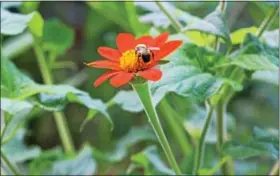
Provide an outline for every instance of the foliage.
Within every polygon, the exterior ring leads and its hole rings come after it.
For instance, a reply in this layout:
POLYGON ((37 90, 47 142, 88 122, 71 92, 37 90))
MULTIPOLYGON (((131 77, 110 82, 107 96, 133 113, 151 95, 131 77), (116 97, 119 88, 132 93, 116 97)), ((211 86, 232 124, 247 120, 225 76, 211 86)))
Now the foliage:
MULTIPOLYGON (((170 32, 169 40, 183 40, 181 47, 164 59, 159 67, 164 74, 158 82, 148 82, 151 93, 152 104, 160 114, 159 118, 180 168, 185 175, 192 173, 200 140, 203 136, 208 109, 203 103, 209 104, 213 111, 202 147, 202 161, 196 173, 200 175, 216 175, 225 173, 224 168, 234 164, 234 173, 243 175, 255 173, 265 175, 272 169, 272 163, 277 161, 279 155, 278 122, 278 102, 279 32, 278 27, 279 15, 270 15, 279 4, 278 2, 248 2, 240 16, 234 12, 241 7, 234 2, 227 2, 225 7, 222 3, 212 2, 159 2, 162 7, 153 2, 87 2, 83 3, 65 2, 47 3, 27 2, 1 2, 1 62, 1 155, 2 160, 6 156, 12 164, 24 174, 40 175, 44 174, 59 175, 118 175, 122 174, 155 175, 175 175, 158 143, 157 136, 146 119, 143 106, 130 85, 114 90, 108 82, 95 89, 91 83, 102 73, 99 69, 87 68, 82 63, 98 59, 97 47, 104 46, 116 48, 115 39, 118 33, 129 32, 138 37, 145 35, 156 36, 164 32, 170 32), (67 120, 62 120, 62 126, 66 126, 73 141, 75 152, 70 154, 65 147, 64 139, 67 132, 61 132, 61 124, 57 118, 57 113, 63 113, 67 120), (227 138, 222 143, 219 134, 221 115, 227 138), (180 29, 174 26, 174 21, 179 23, 180 29), (221 103, 223 113, 217 111, 221 103), (272 22, 265 23, 270 16, 272 22), (262 27, 264 32, 260 33, 262 27), (185 145, 188 151, 184 150, 185 145)), ((5 160, 5 165, 1 167, 1 174, 12 174, 13 170, 5 160)))

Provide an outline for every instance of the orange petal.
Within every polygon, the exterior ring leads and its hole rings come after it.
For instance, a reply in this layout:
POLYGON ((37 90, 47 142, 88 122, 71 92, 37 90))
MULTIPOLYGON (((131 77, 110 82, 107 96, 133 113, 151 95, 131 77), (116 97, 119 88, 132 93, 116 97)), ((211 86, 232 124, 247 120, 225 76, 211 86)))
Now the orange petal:
POLYGON ((166 32, 161 34, 155 38, 155 46, 161 46, 162 45, 167 41, 169 34, 170 33, 166 32))
POLYGON ((143 36, 141 37, 137 39, 136 39, 135 43, 137 43, 135 45, 141 44, 145 44, 147 46, 154 46, 155 43, 153 37, 149 36, 143 36))
POLYGON ((134 77, 134 73, 122 72, 118 74, 117 75, 110 79, 110 83, 115 87, 118 87, 123 85, 127 83, 134 77))
POLYGON ((170 41, 161 46, 159 51, 155 54, 155 59, 156 61, 161 59, 165 57, 171 53, 180 46, 183 42, 179 40, 173 40, 175 41, 170 41))
POLYGON ((111 72, 107 72, 103 74, 95 80, 94 85, 93 83, 94 87, 97 87, 105 81, 114 75, 120 73, 120 71, 109 71, 111 72))
POLYGON ((99 47, 98 49, 98 53, 105 58, 110 59, 108 60, 118 61, 121 55, 120 54, 118 50, 112 48, 106 47, 99 47))
POLYGON ((162 76, 162 72, 158 69, 153 68, 143 71, 139 71, 138 74, 142 77, 148 80, 154 81, 158 81, 162 76))
POLYGON ((133 35, 129 33, 121 33, 117 36, 116 41, 116 43, 118 48, 121 53, 122 53, 129 49, 134 49, 135 43, 135 39, 133 35))
POLYGON ((95 61, 87 64, 88 66, 98 68, 103 68, 115 70, 120 70, 120 68, 119 63, 111 61, 105 60, 97 60, 99 61, 95 61))

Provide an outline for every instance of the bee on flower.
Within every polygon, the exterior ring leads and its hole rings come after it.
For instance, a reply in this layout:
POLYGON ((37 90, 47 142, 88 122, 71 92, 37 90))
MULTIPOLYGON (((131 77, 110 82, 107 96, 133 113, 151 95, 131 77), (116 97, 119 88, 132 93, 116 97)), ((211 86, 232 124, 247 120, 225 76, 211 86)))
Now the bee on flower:
POLYGON ((150 36, 143 36, 139 38, 135 39, 134 35, 127 33, 120 33, 116 39, 116 44, 118 49, 119 50, 103 46, 98 48, 98 53, 107 60, 100 60, 87 63, 88 66, 98 68, 110 69, 112 71, 109 71, 100 76, 94 83, 94 86, 97 87, 105 81, 109 79, 111 84, 115 87, 118 87, 128 83, 136 76, 142 77, 146 80, 154 81, 158 81, 162 76, 162 72, 157 68, 155 68, 159 63, 161 59, 162 59, 171 53, 179 47, 183 42, 179 40, 167 41, 169 33, 163 33, 158 36, 154 38, 150 36))

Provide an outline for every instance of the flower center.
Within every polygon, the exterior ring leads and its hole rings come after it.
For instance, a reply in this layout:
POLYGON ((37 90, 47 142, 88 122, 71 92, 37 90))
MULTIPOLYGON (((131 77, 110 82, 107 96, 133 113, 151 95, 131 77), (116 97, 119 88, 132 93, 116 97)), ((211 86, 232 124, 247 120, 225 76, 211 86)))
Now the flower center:
POLYGON ((139 71, 144 70, 150 67, 151 63, 151 61, 147 62, 144 62, 143 58, 136 53, 134 49, 130 49, 132 50, 127 50, 127 51, 123 53, 120 59, 120 66, 123 71, 130 72, 137 72, 139 71))

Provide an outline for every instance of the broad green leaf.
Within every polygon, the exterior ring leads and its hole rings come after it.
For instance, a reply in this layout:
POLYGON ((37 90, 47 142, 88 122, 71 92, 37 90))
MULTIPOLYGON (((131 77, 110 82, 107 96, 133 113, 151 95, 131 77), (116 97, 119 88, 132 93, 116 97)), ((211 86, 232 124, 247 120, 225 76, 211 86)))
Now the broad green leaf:
POLYGON ((102 15, 109 20, 117 24, 123 28, 127 30, 131 29, 129 23, 127 22, 128 20, 128 14, 126 14, 126 11, 123 2, 113 2, 109 3, 95 2, 87 2, 87 3, 89 6, 90 7, 97 12, 102 15), (109 12, 111 13, 108 13, 109 12))
POLYGON ((20 14, 12 13, 6 10, 1 8, 1 34, 8 35, 16 35, 24 31, 24 30, 28 25, 34 14, 35 13, 32 13, 25 15, 20 14))
POLYGON ((143 34, 148 31, 148 26, 144 25, 140 23, 137 17, 138 17, 137 15, 136 8, 134 4, 134 2, 124 2, 125 8, 128 15, 126 16, 128 16, 128 20, 130 24, 131 29, 133 30, 135 34, 139 35, 143 34))
MULTIPOLYGON (((175 173, 165 165, 165 164, 160 158, 158 150, 156 146, 150 146, 143 150, 143 151, 132 156, 131 159, 132 163, 139 166, 144 169, 144 175, 155 175, 160 174, 171 175, 175 175, 175 173)), ((130 170, 131 173, 134 170, 130 170)))
POLYGON ((251 71, 262 70, 277 70, 278 68, 277 66, 272 63, 266 55, 250 54, 245 54, 240 56, 236 58, 235 58, 231 61, 228 63, 223 64, 226 65, 236 65, 240 67, 251 71))
POLYGON ((22 5, 20 7, 21 12, 24 13, 29 13, 34 11, 37 10, 40 4, 40 1, 23 1, 22 5))
POLYGON ((188 38, 194 42, 196 44, 200 46, 212 46, 214 44, 215 40, 215 36, 203 33, 199 31, 188 31, 187 34, 188 38))
POLYGON ((232 33, 231 33, 230 37, 231 37, 232 44, 234 44, 234 45, 242 43, 245 37, 248 33, 256 34, 256 33, 258 30, 258 28, 254 26, 252 27, 242 28, 237 30, 232 33))
POLYGON ((254 128, 253 135, 253 137, 248 143, 244 144, 240 144, 231 141, 224 144, 223 146, 223 150, 224 154, 230 155, 234 158, 239 159, 244 159, 255 156, 268 156, 273 158, 277 160, 279 152, 279 138, 275 135, 272 134, 264 130, 258 128, 254 128))
POLYGON ((26 101, 22 101, 9 99, 5 98, 1 98, 1 110, 7 113, 9 113, 9 119, 5 119, 6 130, 5 135, 4 135, 2 140, 5 141, 9 139, 14 136, 21 125, 23 125, 28 117, 29 113, 30 113, 34 106, 28 102, 26 101))
POLYGON ((272 144, 270 144, 259 142, 256 142, 258 141, 243 145, 235 142, 228 142, 223 145, 223 153, 227 155, 229 155, 236 159, 244 159, 256 156, 263 156, 265 155, 270 156, 276 159, 278 155, 278 154, 277 150, 275 150, 272 144))
POLYGON ((1 150, 5 153, 10 160, 10 161, 15 162, 21 163, 28 160, 38 157, 40 155, 41 151, 40 147, 36 146, 29 146, 27 147, 24 143, 24 138, 25 130, 23 129, 19 129, 15 137, 5 145, 3 146, 1 146, 1 150))
MULTIPOLYGON (((149 11, 149 12, 139 17, 140 22, 145 23, 151 23, 156 27, 161 27, 165 29, 169 27, 171 25, 171 21, 168 18, 159 8, 155 3, 156 2, 135 2, 135 5, 140 7, 145 10, 149 11)), ((199 19, 198 17, 193 16, 185 11, 179 9, 174 6, 169 2, 161 2, 161 3, 168 12, 172 14, 174 18, 184 24, 188 24, 193 22, 199 19)))
POLYGON ((208 34, 220 37, 225 41, 228 43, 230 43, 230 39, 229 30, 227 26, 222 12, 218 9, 216 9, 216 10, 208 15, 202 20, 197 20, 194 22, 186 26, 182 31, 199 31, 208 34))
POLYGON ((111 101, 117 104, 123 109, 126 111, 133 112, 139 112, 143 110, 143 106, 139 100, 138 99, 137 95, 135 91, 119 91, 111 101))
POLYGON ((61 148, 53 148, 55 149, 48 150, 43 152, 36 158, 32 160, 28 166, 28 173, 32 175, 43 175, 41 174, 47 175, 50 170, 52 167, 53 163, 64 158, 64 156, 63 152, 61 148))
POLYGON ((92 154, 90 147, 86 146, 79 152, 79 153, 76 157, 72 159, 68 159, 59 161, 56 161, 52 166, 51 173, 49 174, 54 175, 90 175, 95 174, 97 168, 97 164, 95 160, 93 159, 92 154))
POLYGON ((48 51, 53 51, 59 54, 62 54, 73 45, 74 39, 74 31, 59 20, 57 19, 52 19, 45 21, 43 31, 43 36, 42 40, 43 44, 43 48, 48 51))
POLYGON ((32 20, 29 22, 28 27, 31 33, 37 37, 42 37, 43 33, 44 20, 43 19, 39 12, 34 12, 34 14, 32 20))
POLYGON ((270 6, 275 7, 279 7, 279 1, 265 1, 261 3, 264 3, 270 6))
POLYGON ((12 62, 5 59, 1 57, 1 73, 2 77, 1 82, 1 89, 2 97, 5 92, 4 97, 9 97, 17 99, 25 99, 29 98, 32 103, 46 110, 53 111, 57 111, 62 109, 69 102, 81 104, 92 110, 97 110, 105 116, 111 124, 113 129, 113 123, 107 111, 107 105, 100 100, 94 99, 86 92, 80 90, 68 85, 44 85, 38 84, 34 82, 29 78, 19 71, 12 62))
POLYGON ((153 141, 155 142, 157 140, 155 135, 153 131, 150 126, 141 126, 139 127, 133 127, 125 136, 118 140, 119 141, 116 145, 114 151, 110 152, 102 152, 95 148, 93 148, 93 155, 100 160, 112 162, 115 163, 115 162, 119 162, 129 155, 129 148, 143 141, 153 141))

